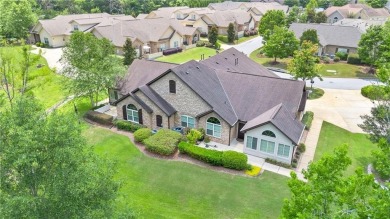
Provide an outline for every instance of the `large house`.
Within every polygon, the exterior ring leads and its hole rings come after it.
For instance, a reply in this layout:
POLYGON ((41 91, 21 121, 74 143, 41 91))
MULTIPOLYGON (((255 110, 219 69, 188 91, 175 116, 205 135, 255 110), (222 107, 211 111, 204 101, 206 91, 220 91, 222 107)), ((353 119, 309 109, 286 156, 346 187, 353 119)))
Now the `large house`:
POLYGON ((384 25, 388 19, 387 18, 379 19, 368 19, 370 20, 356 19, 347 18, 338 21, 332 24, 333 25, 344 26, 357 27, 361 32, 365 33, 369 27, 370 28, 372 26, 384 26, 384 25))
POLYGON ((340 6, 341 7, 334 6, 330 7, 325 10, 325 14, 327 17, 327 22, 330 23, 334 23, 342 19, 348 18, 361 19, 381 19, 390 17, 390 15, 388 11, 384 8, 371 8, 370 6, 363 4, 346 4, 348 5, 340 6))
POLYGON ((329 55, 333 55, 338 52, 353 53, 357 53, 358 44, 362 35, 362 31, 358 27, 354 26, 344 26, 325 24, 312 24, 296 23, 292 23, 289 28, 290 30, 294 32, 295 36, 299 39, 305 30, 313 29, 317 31, 320 46, 319 48, 318 55, 328 54, 329 55))
POLYGON ((151 19, 132 20, 126 21, 118 20, 105 22, 98 25, 93 28, 92 33, 99 38, 107 38, 116 46, 118 54, 122 54, 122 48, 127 38, 132 40, 133 45, 136 49, 138 56, 145 54, 153 54, 160 53, 166 49, 182 47, 184 45, 193 45, 200 37, 200 33, 196 28, 183 26, 180 22, 174 19, 162 18, 153 18, 151 19))
POLYGON ((82 31, 84 32, 89 31, 95 26, 103 22, 103 21, 120 19, 123 20, 134 20, 133 16, 117 15, 112 15, 105 13, 98 13, 96 14, 87 14, 65 15, 59 15, 52 19, 43 20, 39 20, 37 24, 33 28, 31 31, 34 40, 33 41, 34 43, 38 42, 42 42, 51 47, 63 47, 69 40, 72 32, 77 31, 82 31))
POLYGON ((242 10, 227 10, 225 11, 215 11, 214 13, 210 14, 205 14, 202 19, 208 26, 209 27, 213 27, 213 26, 217 27, 218 31, 218 34, 223 35, 227 35, 227 32, 229 24, 232 23, 239 37, 242 37, 245 30, 250 30, 255 28, 255 23, 250 13, 247 12, 242 10))
POLYGON ((203 61, 190 61, 181 65, 145 60, 135 60, 129 68, 127 75, 118 82, 117 89, 111 91, 110 102, 117 107, 117 118, 141 124, 153 129, 178 127, 203 128, 212 141, 229 145, 237 139, 245 142, 244 152, 256 156, 273 159, 290 164, 295 148, 300 142, 304 127, 300 120, 302 114, 305 108, 306 98, 305 83, 301 81, 280 78, 262 66, 254 62, 244 54, 235 49, 231 48, 203 61))

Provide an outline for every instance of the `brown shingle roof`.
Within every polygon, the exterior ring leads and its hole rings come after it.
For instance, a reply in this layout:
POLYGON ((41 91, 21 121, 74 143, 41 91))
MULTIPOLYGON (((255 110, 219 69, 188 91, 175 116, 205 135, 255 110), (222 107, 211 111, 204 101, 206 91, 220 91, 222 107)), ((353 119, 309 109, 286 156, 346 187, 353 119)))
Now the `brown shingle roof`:
POLYGON ((216 11, 213 13, 205 15, 206 16, 217 26, 220 27, 227 27, 231 23, 236 23, 242 25, 250 22, 251 18, 251 14, 247 12, 242 10, 229 10, 227 11, 216 11))
POLYGON ((242 2, 237 2, 227 1, 223 1, 225 2, 215 3, 211 3, 207 6, 211 9, 217 10, 219 11, 223 11, 230 10, 239 9, 239 7, 244 3, 242 2))

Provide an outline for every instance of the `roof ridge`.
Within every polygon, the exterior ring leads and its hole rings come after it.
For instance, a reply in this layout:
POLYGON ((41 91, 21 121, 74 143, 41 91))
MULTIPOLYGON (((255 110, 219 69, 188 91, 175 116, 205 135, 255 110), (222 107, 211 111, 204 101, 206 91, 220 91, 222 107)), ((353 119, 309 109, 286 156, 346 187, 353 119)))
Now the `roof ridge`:
POLYGON ((224 70, 221 69, 222 72, 225 72, 235 74, 241 74, 251 76, 261 77, 268 78, 278 79, 282 80, 293 81, 297 81, 297 80, 286 78, 279 77, 275 77, 263 75, 251 74, 253 73, 240 72, 236 71, 224 70))
POLYGON ((224 93, 225 93, 226 98, 227 98, 232 109, 234 114, 235 114, 237 120, 238 120, 238 116, 233 106, 233 105, 230 100, 229 96, 226 91, 223 85, 223 84, 220 79, 218 75, 218 74, 215 69, 209 67, 213 72, 214 70, 214 74, 215 73, 219 83, 220 84, 222 88, 224 93))

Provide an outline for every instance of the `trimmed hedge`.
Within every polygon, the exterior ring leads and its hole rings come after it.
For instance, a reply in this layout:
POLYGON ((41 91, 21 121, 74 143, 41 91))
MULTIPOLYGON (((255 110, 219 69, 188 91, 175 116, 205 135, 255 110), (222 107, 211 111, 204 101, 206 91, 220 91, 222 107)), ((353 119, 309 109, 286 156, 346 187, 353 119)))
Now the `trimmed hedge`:
POLYGON ((234 151, 224 151, 222 155, 222 159, 223 165, 226 169, 227 168, 239 170, 243 170, 247 168, 247 161, 248 159, 246 155, 245 154, 234 151))
POLYGON ((361 60, 358 55, 359 54, 351 53, 353 54, 349 54, 347 59, 347 63, 352 64, 361 64, 361 60))
POLYGON ((167 129, 160 129, 157 133, 148 138, 143 141, 148 151, 162 155, 170 155, 174 153, 177 147, 177 145, 182 135, 180 133, 167 129))
POLYGON ((275 160, 273 159, 267 158, 264 160, 268 163, 275 164, 273 165, 281 166, 287 168, 291 168, 291 165, 281 162, 275 160))
POLYGON ((310 111, 306 111, 304 115, 303 114, 302 123, 305 124, 305 129, 308 130, 310 129, 314 116, 314 113, 310 111))
POLYGON ((114 124, 118 129, 127 131, 134 132, 138 130, 138 129, 145 128, 145 126, 128 121, 122 120, 116 120, 114 124))
POLYGON ((362 88, 361 87, 361 92, 362 96, 366 97, 372 100, 378 100, 386 98, 386 95, 384 90, 384 86, 382 85, 368 85, 362 88))
POLYGON ((141 128, 134 132, 134 138, 136 142, 140 142, 142 143, 143 141, 151 136, 152 136, 152 130, 148 128, 141 128))
POLYGON ((221 166, 232 169, 241 170, 247 169, 247 157, 245 154, 233 151, 220 151, 203 148, 194 145, 186 142, 180 142, 178 146, 180 153, 186 154, 193 158, 197 159, 215 166, 221 166))
POLYGON ((178 146, 180 153, 186 154, 193 158, 197 159, 215 166, 223 166, 222 157, 223 152, 221 151, 214 150, 202 148, 186 142, 180 142, 178 146))
POLYGON ((346 61, 348 57, 348 53, 342 52, 337 52, 335 55, 335 56, 340 58, 340 60, 346 61))
POLYGON ((99 124, 106 125, 108 126, 113 125, 113 117, 109 115, 95 111, 91 110, 84 115, 84 117, 99 124))

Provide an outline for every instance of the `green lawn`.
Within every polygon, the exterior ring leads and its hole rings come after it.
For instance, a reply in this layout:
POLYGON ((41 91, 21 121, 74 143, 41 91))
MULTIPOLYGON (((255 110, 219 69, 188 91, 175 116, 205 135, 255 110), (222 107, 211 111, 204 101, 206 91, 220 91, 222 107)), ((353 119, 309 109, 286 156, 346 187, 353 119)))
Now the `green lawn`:
POLYGON ((346 174, 349 175, 353 174, 357 167, 361 167, 365 168, 372 160, 371 151, 378 148, 368 139, 366 134, 352 133, 346 130, 332 124, 324 121, 321 130, 320 135, 315 154, 314 161, 320 159, 322 155, 333 152, 334 148, 342 144, 347 143, 349 146, 349 150, 348 155, 352 160, 352 165, 347 169, 346 174))
POLYGON ((308 97, 309 100, 312 100, 317 99, 323 96, 324 94, 324 90, 323 90, 319 88, 314 88, 316 87, 310 88, 310 87, 307 89, 311 91, 308 97))
POLYGON ((88 139, 88 143, 94 145, 97 153, 105 156, 117 162, 116 179, 122 182, 120 193, 120 208, 128 204, 141 218, 277 218, 280 213, 284 198, 288 198, 290 194, 287 184, 288 178, 268 172, 257 178, 239 176, 213 171, 203 167, 181 162, 162 160, 147 157, 134 146, 127 137, 113 133, 101 128, 91 127, 83 131, 84 136, 88 139))
POLYGON ((203 47, 194 47, 196 48, 189 49, 180 53, 175 54, 161 57, 156 59, 157 61, 161 61, 166 62, 175 63, 179 64, 187 62, 191 60, 199 60, 201 59, 201 55, 204 54, 206 60, 209 56, 213 56, 216 55, 216 50, 211 48, 203 47))
POLYGON ((233 44, 228 42, 228 37, 224 35, 219 35, 218 38, 219 43, 224 44, 234 45, 242 43, 250 40, 258 36, 259 35, 250 36, 246 37, 242 37, 238 39, 238 43, 236 39, 233 44))
MULTIPOLYGON (((369 74, 363 73, 363 66, 352 65, 344 62, 337 62, 339 63, 323 64, 321 69, 320 73, 323 77, 327 77, 348 78, 371 78, 375 76, 369 74), (328 72, 328 70, 332 71, 336 71, 336 73, 328 72)), ((250 54, 250 58, 258 63, 263 65, 267 67, 281 68, 286 70, 288 63, 292 58, 281 59, 277 59, 278 64, 277 62, 276 66, 273 62, 275 59, 262 56, 262 55, 258 54, 258 50, 256 50, 250 54)))
MULTIPOLYGON (((62 76, 55 73, 49 68, 47 62, 42 56, 35 66, 31 66, 28 81, 28 92, 33 95, 42 103, 45 108, 49 108, 61 100, 65 98, 65 93, 63 87, 61 86, 66 79, 62 76), (36 67, 37 64, 41 64, 46 65, 40 69, 36 67)), ((14 59, 14 63, 20 63, 22 59, 21 47, 12 47, 6 48, 2 47, 0 50, 5 51, 8 53, 11 53, 14 59)), ((14 66, 19 68, 18 64, 14 66)), ((4 92, 2 89, 0 92, 4 92)), ((20 72, 20 70, 17 71, 20 72)))

